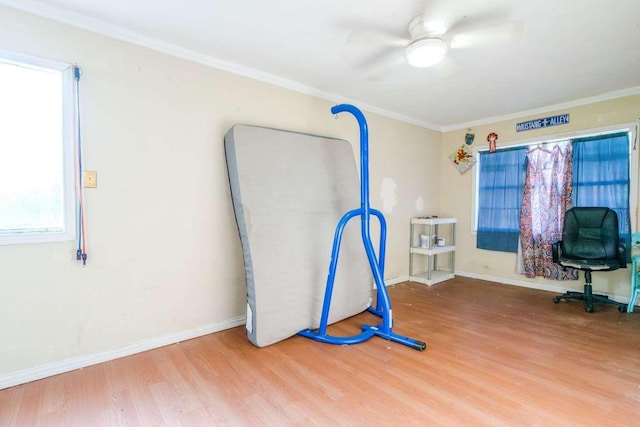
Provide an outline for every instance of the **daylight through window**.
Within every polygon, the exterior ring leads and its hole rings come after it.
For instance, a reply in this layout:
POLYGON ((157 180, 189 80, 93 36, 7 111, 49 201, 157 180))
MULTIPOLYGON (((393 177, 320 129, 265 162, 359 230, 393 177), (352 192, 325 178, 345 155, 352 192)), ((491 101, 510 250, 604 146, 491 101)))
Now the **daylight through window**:
MULTIPOLYGON (((573 206, 600 206, 612 208, 618 214, 621 238, 629 249, 631 228, 630 215, 635 202, 629 197, 637 191, 636 180, 631 179, 637 172, 630 168, 632 151, 630 145, 634 136, 631 130, 621 130, 565 140, 573 145, 573 155, 572 194, 573 206)), ((477 248, 509 252, 517 252, 520 227, 520 215, 527 167, 526 162, 526 151, 535 147, 546 147, 550 149, 553 145, 541 143, 532 145, 521 145, 498 150, 493 153, 481 150, 477 169, 475 214, 476 216, 477 248)), ((558 140, 553 143, 563 142, 558 140)))
POLYGON ((35 58, 0 52, 0 243, 20 243, 63 240, 74 239, 73 177, 72 96, 72 83, 69 66, 35 58))

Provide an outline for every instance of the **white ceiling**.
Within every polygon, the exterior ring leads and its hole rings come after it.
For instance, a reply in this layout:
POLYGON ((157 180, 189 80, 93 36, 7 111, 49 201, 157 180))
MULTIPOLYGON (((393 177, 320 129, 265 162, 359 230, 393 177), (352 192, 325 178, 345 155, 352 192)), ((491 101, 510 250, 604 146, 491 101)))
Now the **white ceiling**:
POLYGON ((525 112, 533 113, 549 106, 567 107, 595 100, 640 93, 640 0, 352 0, 42 0, 0 0, 0 3, 234 72, 340 102, 348 101, 368 110, 440 130, 460 128, 525 112), (409 36, 407 27, 410 20, 425 11, 441 20, 469 27, 482 24, 495 29, 505 22, 522 24, 522 33, 509 41, 462 49, 450 49, 442 63, 427 69, 411 68, 403 59, 402 52, 386 46, 390 40, 409 36))

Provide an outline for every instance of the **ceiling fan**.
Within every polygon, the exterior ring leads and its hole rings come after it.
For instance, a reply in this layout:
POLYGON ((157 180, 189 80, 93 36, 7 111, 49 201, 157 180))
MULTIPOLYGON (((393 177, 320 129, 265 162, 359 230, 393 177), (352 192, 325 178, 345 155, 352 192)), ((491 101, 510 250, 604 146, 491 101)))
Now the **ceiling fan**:
POLYGON ((364 42, 369 46, 374 45, 378 46, 377 53, 365 64, 369 69, 371 65, 378 70, 378 74, 383 74, 403 62, 415 67, 425 68, 434 66, 442 61, 450 49, 470 48, 489 45, 511 40, 515 38, 522 33, 522 22, 509 19, 502 13, 495 13, 488 14, 480 14, 476 17, 463 15, 453 20, 442 14, 421 14, 412 19, 408 26, 409 37, 400 37, 380 32, 352 32, 347 40, 349 44, 360 44, 364 42))
POLYGON ((410 21, 408 30, 411 36, 405 51, 407 62, 414 67, 425 68, 435 65, 443 59, 448 49, 448 43, 445 41, 443 33, 429 24, 426 20, 425 15, 420 15, 410 21))
POLYGON ((410 65, 423 68, 435 65, 443 59, 449 48, 453 49, 466 48, 505 41, 515 37, 522 32, 522 22, 510 22, 494 23, 483 25, 479 23, 474 25, 473 20, 464 23, 465 30, 462 22, 455 23, 447 31, 438 22, 430 21, 426 15, 419 15, 410 22, 408 29, 411 37, 407 44, 405 53, 407 61, 410 65), (469 29, 470 24, 475 26, 469 29))

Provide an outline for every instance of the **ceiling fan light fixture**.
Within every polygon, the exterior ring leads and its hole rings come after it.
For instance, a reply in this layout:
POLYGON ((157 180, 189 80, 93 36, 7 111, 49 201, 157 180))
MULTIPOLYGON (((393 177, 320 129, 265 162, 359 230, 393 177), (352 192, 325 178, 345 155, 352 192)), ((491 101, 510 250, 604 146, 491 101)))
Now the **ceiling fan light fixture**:
POLYGON ((447 45, 441 38, 424 38, 413 42, 407 47, 406 56, 409 64, 415 67, 426 68, 437 64, 442 60, 447 51, 447 45))

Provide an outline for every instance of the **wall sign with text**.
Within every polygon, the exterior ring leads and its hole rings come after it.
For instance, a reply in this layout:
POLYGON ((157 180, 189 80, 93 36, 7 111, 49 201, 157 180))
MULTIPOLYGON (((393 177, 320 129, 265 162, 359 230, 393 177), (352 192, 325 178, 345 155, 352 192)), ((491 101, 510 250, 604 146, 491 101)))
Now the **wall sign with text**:
POLYGON ((516 131, 519 132, 524 131, 533 130, 546 127, 568 124, 570 116, 569 114, 564 114, 543 118, 537 119, 519 123, 516 124, 516 131))

